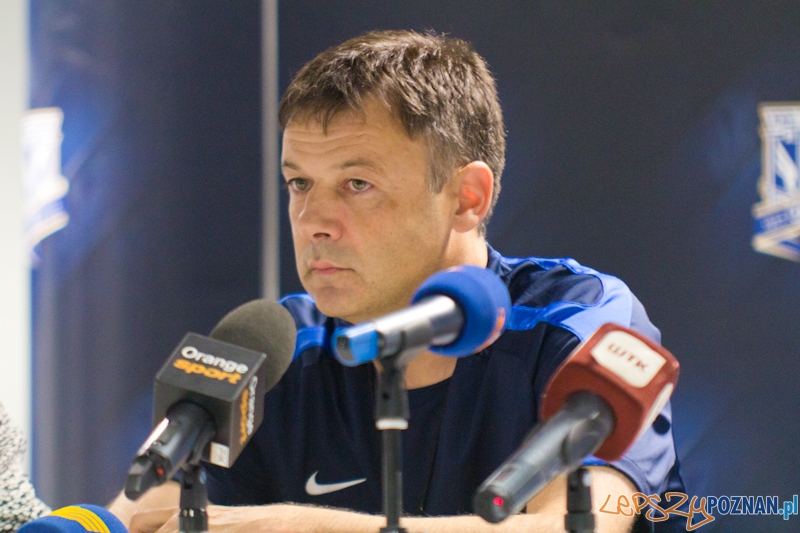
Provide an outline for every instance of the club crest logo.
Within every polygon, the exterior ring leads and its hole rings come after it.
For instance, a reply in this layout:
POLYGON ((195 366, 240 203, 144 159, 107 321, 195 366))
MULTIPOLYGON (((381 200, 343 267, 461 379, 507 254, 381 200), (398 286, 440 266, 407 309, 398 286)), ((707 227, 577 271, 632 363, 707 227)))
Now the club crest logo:
POLYGON ((69 218, 65 208, 65 197, 69 189, 69 183, 61 172, 61 156, 63 112, 58 108, 41 108, 28 111, 22 121, 23 167, 25 231, 30 256, 34 265, 38 263, 38 257, 35 250, 36 245, 46 237, 63 228, 67 225, 69 218))
POLYGON ((752 210, 755 221, 755 233, 751 243, 756 251, 795 261, 800 261, 800 102, 795 103, 765 103, 759 105, 760 126, 759 131, 762 141, 762 173, 759 183, 759 191, 762 201, 754 205, 752 210))

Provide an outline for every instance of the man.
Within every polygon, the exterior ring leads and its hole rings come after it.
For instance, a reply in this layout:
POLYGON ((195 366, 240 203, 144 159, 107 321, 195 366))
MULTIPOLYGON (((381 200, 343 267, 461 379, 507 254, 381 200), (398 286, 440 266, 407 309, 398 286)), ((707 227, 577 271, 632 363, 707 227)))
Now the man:
MULTIPOLYGON (((505 135, 494 81, 481 59, 465 41, 408 32, 372 32, 322 53, 299 72, 282 99, 280 115, 284 129, 282 167, 290 198, 289 208, 298 273, 308 293, 283 299, 298 324, 297 357, 279 384, 267 395, 265 421, 231 470, 209 467, 209 490, 211 526, 214 531, 375 532, 381 527, 380 439, 373 422, 374 365, 345 368, 330 356, 330 335, 337 326, 368 320, 407 306, 414 290, 432 273, 464 263, 493 269, 507 283, 514 307, 507 331, 487 350, 459 360, 424 352, 409 364, 404 377, 411 408, 411 421, 404 435, 404 526, 411 532, 564 531, 565 479, 556 480, 530 501, 526 512, 495 527, 470 514, 474 489, 514 450, 537 421, 538 402, 549 376, 578 343, 604 322, 616 321, 658 338, 640 303, 620 281, 567 260, 506 259, 486 245, 485 227, 498 195, 504 161, 505 135)), ((667 408, 627 455, 613 465, 592 466, 595 508, 607 497, 681 489, 667 408)), ((120 496, 112 507, 134 531, 176 531, 177 485, 170 484, 151 491, 135 506, 120 496)), ((634 517, 598 513, 599 531, 628 531, 634 517)))

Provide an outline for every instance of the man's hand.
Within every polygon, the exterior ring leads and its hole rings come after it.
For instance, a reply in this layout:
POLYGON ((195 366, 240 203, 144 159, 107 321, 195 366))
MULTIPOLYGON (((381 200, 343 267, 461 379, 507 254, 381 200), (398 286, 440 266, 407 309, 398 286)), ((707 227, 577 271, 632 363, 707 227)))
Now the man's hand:
MULTIPOLYGON (((294 533, 324 531, 351 531, 355 533, 362 531, 376 532, 385 525, 385 518, 340 510, 288 504, 273 504, 261 506, 231 507, 210 505, 207 509, 209 520, 209 530, 218 533, 294 533)), ((179 508, 164 508, 136 512, 131 518, 129 533, 178 533, 179 508)))
POLYGON ((160 509, 171 508, 179 504, 180 499, 180 485, 174 481, 169 481, 161 485, 154 487, 147 491, 136 501, 129 500, 124 493, 120 493, 116 499, 108 506, 108 510, 117 516, 124 525, 130 530, 130 523, 134 514, 141 511, 145 511, 153 509, 160 509))

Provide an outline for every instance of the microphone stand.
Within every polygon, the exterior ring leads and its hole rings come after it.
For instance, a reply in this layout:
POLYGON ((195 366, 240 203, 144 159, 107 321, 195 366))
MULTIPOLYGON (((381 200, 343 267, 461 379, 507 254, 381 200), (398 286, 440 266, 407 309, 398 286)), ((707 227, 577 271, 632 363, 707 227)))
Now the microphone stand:
POLYGON ((182 468, 180 499, 179 533, 208 533, 208 520, 206 506, 208 501, 207 476, 205 469, 200 463, 204 449, 215 433, 214 424, 208 424, 195 443, 191 455, 182 468))
POLYGON ((187 463, 182 470, 180 502, 179 529, 180 533, 208 533, 208 523, 206 507, 207 497, 207 483, 205 468, 198 463, 191 464, 187 463))
POLYGON ((595 518, 592 512, 591 499, 591 477, 589 472, 585 467, 581 466, 569 473, 567 479, 567 512, 565 516, 565 528, 568 533, 594 533, 595 529, 595 518))
POLYGON ((404 366, 398 363, 402 354, 381 358, 382 370, 379 374, 376 392, 376 428, 382 432, 382 472, 383 508, 387 521, 386 527, 380 529, 380 533, 408 533, 399 524, 399 519, 402 512, 402 431, 407 429, 410 416, 407 391, 404 386, 404 366))

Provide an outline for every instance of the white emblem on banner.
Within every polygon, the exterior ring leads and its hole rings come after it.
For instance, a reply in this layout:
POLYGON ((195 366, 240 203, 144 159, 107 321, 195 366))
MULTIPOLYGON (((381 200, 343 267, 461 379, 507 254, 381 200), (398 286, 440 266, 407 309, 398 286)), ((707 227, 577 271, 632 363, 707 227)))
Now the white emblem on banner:
POLYGON ((759 190, 762 201, 754 205, 752 210, 755 221, 755 232, 752 242, 754 249, 760 252, 800 262, 800 102, 795 103, 765 103, 759 105, 760 127, 760 135, 762 139, 762 173, 759 183, 759 190))
POLYGON ((69 218, 64 207, 64 199, 69 188, 69 182, 61 175, 61 153, 63 113, 59 108, 42 108, 28 111, 22 121, 23 173, 25 230, 27 243, 31 256, 35 258, 34 247, 46 237, 66 226, 69 218))

